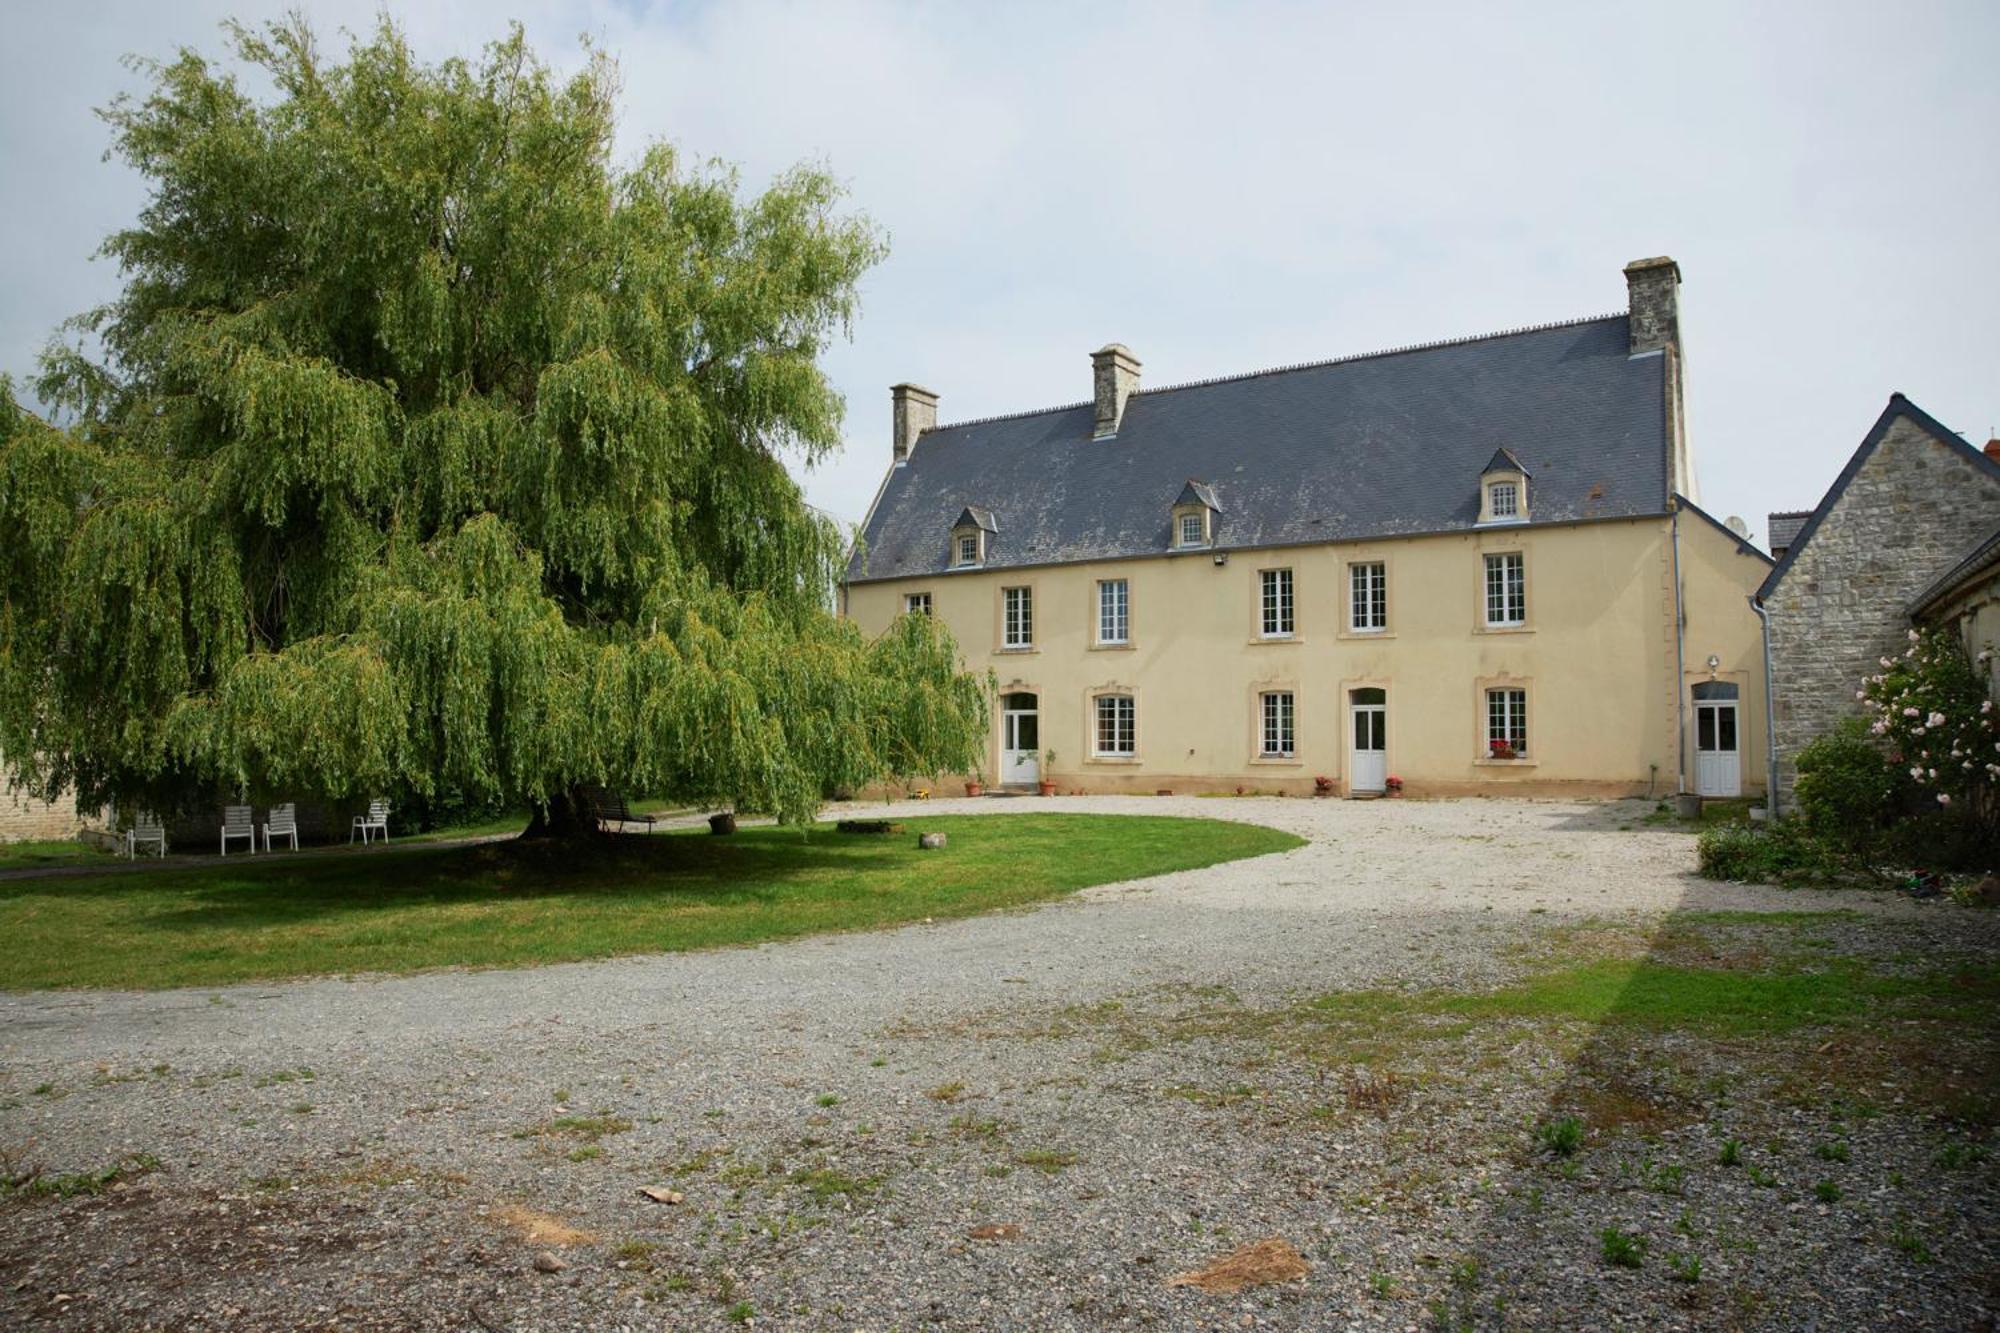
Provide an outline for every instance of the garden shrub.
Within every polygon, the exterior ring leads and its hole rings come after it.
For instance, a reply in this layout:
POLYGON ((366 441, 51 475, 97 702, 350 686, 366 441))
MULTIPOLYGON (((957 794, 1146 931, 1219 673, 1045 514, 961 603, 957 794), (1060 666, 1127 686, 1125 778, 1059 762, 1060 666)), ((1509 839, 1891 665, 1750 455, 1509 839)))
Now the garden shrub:
POLYGON ((1799 820, 1785 820, 1766 827, 1732 824, 1705 829, 1698 837, 1698 871, 1704 878, 1738 882, 1801 882, 1828 878, 1838 874, 1839 861, 1799 820))
POLYGON ((1861 719, 1845 720, 1835 731, 1816 738, 1798 754, 1795 793, 1798 817, 1808 834, 1834 852, 1865 863, 1879 847, 1883 831, 1899 810, 1901 789, 1907 786, 1882 749, 1870 739, 1861 719))

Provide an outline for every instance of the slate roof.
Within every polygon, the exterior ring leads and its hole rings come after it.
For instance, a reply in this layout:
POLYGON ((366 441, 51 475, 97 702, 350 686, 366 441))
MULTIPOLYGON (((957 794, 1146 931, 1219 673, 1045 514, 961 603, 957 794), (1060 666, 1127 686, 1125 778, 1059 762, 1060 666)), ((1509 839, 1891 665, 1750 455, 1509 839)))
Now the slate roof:
POLYGON ((1767 543, 1773 551, 1791 546, 1811 516, 1812 511, 1780 511, 1769 514, 1768 523, 1767 543))
POLYGON ((988 507, 997 521, 985 567, 1017 567, 1169 553, 1171 508, 1190 480, 1206 484, 1215 498, 1214 545, 1225 550, 1470 530, 1478 519, 1480 475, 1497 448, 1509 450, 1536 477, 1531 524, 1663 514, 1667 502, 1666 367, 1661 353, 1630 355, 1627 315, 1619 315, 1144 391, 1130 398, 1116 436, 1094 440, 1091 403, 937 427, 921 435, 907 463, 892 469, 871 511, 849 573, 855 582, 947 573, 951 524, 967 506, 988 507))

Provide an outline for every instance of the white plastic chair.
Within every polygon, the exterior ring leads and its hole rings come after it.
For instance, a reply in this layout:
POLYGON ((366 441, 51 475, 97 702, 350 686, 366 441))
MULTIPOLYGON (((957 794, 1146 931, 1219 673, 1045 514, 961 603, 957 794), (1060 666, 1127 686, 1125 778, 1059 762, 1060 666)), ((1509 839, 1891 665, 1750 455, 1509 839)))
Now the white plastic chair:
POLYGON ((127 830, 125 837, 128 859, 136 859, 136 852, 141 845, 152 844, 157 846, 159 855, 163 857, 166 853, 166 838, 163 823, 155 813, 143 811, 135 815, 132 827, 127 830))
POLYGON ((223 825, 221 829, 221 854, 225 856, 231 839, 241 839, 248 843, 251 853, 256 853, 256 832, 252 806, 225 806, 223 825))
POLYGON ((289 836, 292 850, 298 851, 297 827, 294 803, 285 803, 271 807, 266 821, 263 825, 264 849, 267 853, 272 851, 273 836, 289 836))
POLYGON ((370 800, 366 815, 358 815, 353 818, 350 833, 350 843, 352 843, 355 833, 359 831, 365 846, 370 840, 372 832, 380 831, 386 844, 389 839, 388 821, 389 802, 385 799, 370 800))

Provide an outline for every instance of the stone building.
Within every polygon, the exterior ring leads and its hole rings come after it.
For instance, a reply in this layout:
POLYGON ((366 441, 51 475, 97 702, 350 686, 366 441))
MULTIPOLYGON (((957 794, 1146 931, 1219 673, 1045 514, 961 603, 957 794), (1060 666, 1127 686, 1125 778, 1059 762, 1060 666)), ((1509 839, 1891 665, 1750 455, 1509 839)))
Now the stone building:
POLYGON ((1764 784, 1762 638, 1750 599, 1772 562, 1696 505, 1684 426, 1679 267, 1663 257, 1626 266, 1626 311, 1564 323, 1161 387, 1142 387, 1140 357, 1115 342, 1091 355, 1091 395, 1078 403, 974 421, 939 425, 936 393, 895 385, 890 465, 843 585, 843 612, 872 634, 913 613, 944 619, 970 668, 993 671, 998 691, 982 778, 1000 785, 1105 791, 1232 790, 1448 793, 1745 794, 1764 784))
MULTIPOLYGON (((1767 621, 1775 777, 1781 805, 1792 789, 1798 751, 1857 710, 1856 691, 1884 655, 1902 650, 1918 603, 2000 527, 2000 465, 1896 393, 1824 497, 1790 538, 1756 596, 1767 621)), ((1769 517, 1774 546, 1792 514, 1769 517)))

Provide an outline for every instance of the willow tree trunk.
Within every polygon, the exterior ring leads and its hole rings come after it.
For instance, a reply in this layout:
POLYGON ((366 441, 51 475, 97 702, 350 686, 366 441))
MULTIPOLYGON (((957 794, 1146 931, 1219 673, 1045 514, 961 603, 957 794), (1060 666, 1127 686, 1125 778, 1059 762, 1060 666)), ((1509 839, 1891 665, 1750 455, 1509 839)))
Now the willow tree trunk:
POLYGON ((596 836, 601 831, 592 802, 580 788, 552 795, 546 805, 537 807, 530 824, 521 836, 525 839, 564 839, 596 836))

